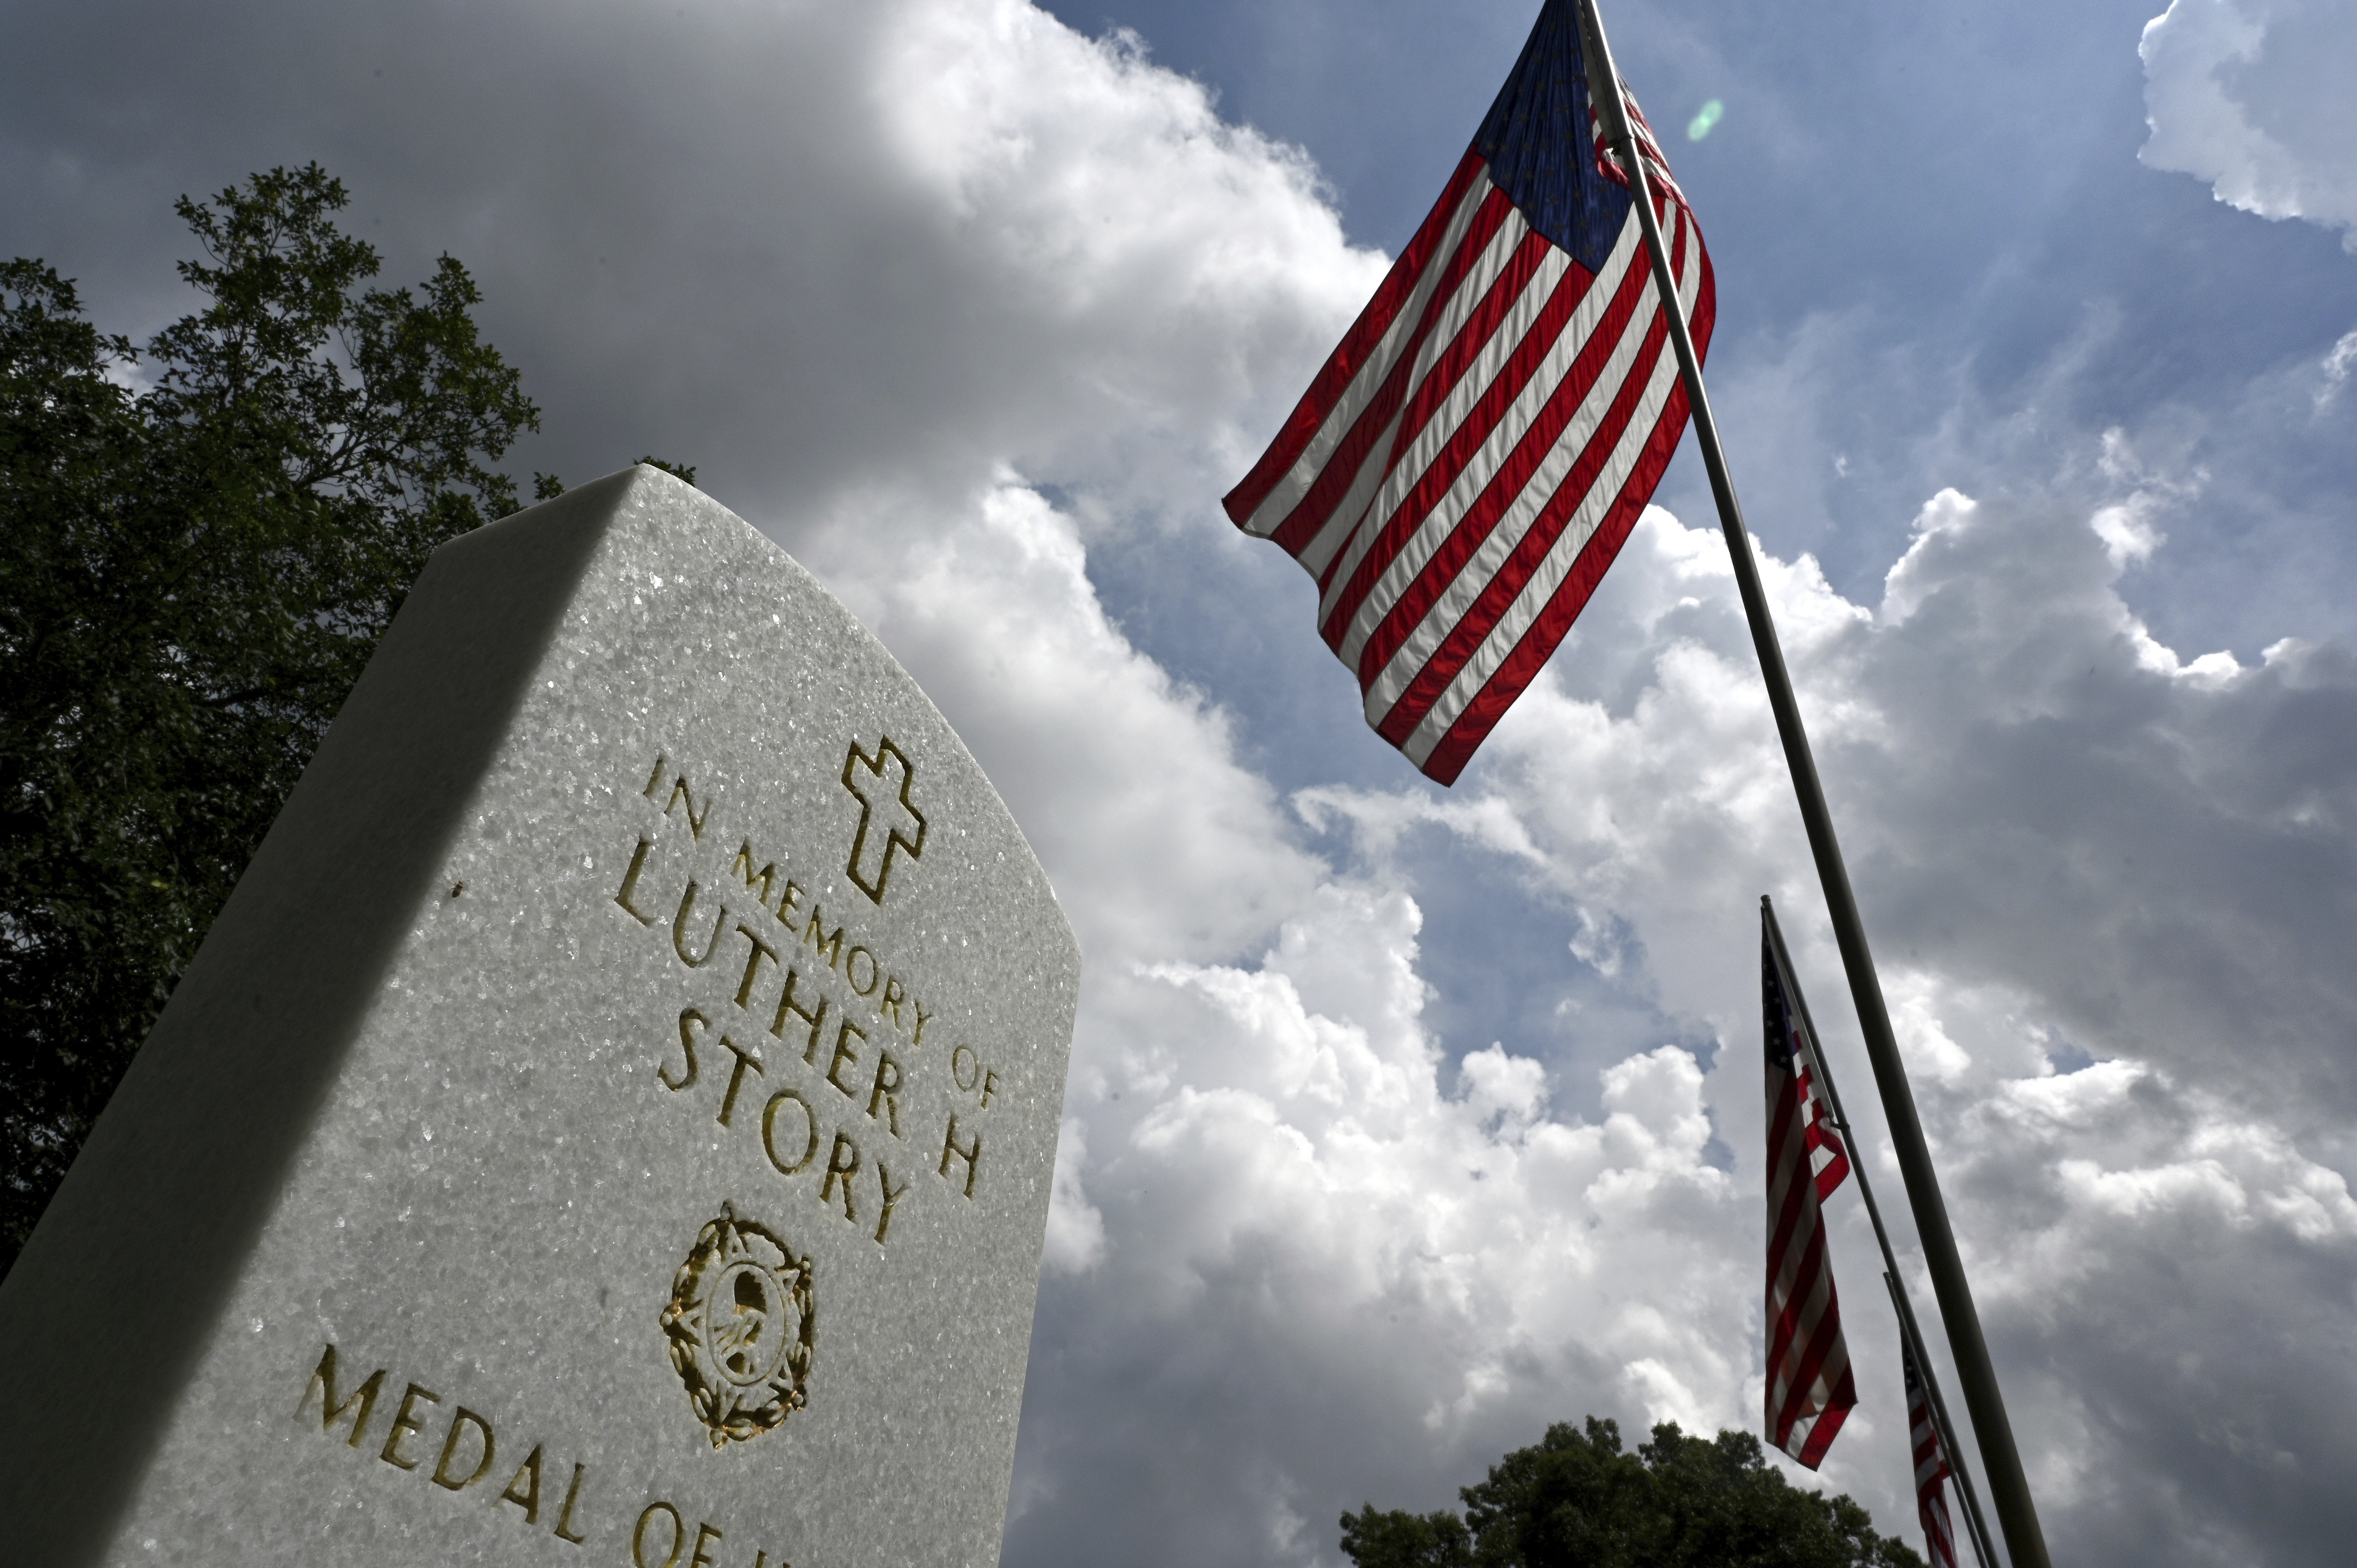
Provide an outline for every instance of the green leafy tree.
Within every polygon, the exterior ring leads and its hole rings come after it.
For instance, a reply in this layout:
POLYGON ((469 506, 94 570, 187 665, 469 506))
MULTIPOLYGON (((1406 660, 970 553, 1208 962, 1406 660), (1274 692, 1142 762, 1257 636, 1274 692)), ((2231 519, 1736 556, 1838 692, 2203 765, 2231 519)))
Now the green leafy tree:
MULTIPOLYGON (((691 485, 694 483, 697 471, 695 467, 677 464, 651 455, 639 459, 640 464, 651 467, 672 474, 691 485)), ((551 499, 565 493, 566 487, 554 474, 534 472, 534 500, 539 501, 551 499)))
POLYGON ((1830 1498, 1792 1487, 1767 1462, 1756 1437, 1723 1430, 1714 1441, 1684 1434, 1674 1423, 1659 1424, 1634 1454, 1625 1453, 1616 1423, 1589 1416, 1583 1433, 1564 1423, 1551 1426, 1538 1444, 1505 1455, 1481 1483, 1459 1490, 1466 1511, 1422 1514, 1366 1509, 1341 1516, 1341 1549, 1359 1568, 1921 1568, 1918 1554, 1897 1540, 1876 1534, 1867 1513, 1846 1496, 1830 1498))
POLYGON ((331 220, 349 198, 317 165, 270 171, 203 202, 178 203, 203 254, 178 269, 204 304, 137 350, 84 321, 73 285, 37 260, 0 263, 0 1272, 5 1272, 432 549, 516 507, 514 485, 487 467, 538 419, 515 371, 479 336, 471 314, 480 296, 464 266, 447 255, 416 290, 369 287, 380 257, 331 220))

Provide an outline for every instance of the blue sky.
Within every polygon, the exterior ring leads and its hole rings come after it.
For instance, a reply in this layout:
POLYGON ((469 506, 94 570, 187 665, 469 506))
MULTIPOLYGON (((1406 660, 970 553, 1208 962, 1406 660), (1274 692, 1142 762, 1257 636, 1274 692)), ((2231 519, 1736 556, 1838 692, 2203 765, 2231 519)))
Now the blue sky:
MULTIPOLYGON (((2319 360, 2357 317, 2357 275, 2332 229, 2224 210, 2202 182, 2143 166, 2145 76, 2135 44, 2153 5, 2121 5, 1620 8, 1609 17, 1626 73, 1656 120, 1674 130, 1714 98, 1727 113, 1699 144, 1679 137, 1673 153, 1717 261, 1726 319, 1716 350, 1729 445, 1756 527, 1781 548, 1814 551, 1845 591, 1878 579, 1902 545, 1911 507, 1938 485, 2021 485, 2023 452, 1996 429, 2035 406, 2047 450, 2115 425, 2211 467, 2217 478, 2130 595, 2165 640, 2252 654, 2292 628, 2315 637, 2357 628, 2344 596, 2329 588, 2351 565, 2330 519, 2357 474, 2339 421, 2290 432, 2238 405, 2256 377, 2319 360), (1750 378, 1772 379, 1798 353, 1814 361, 1803 442, 1790 408, 1745 406, 1750 378), (2260 450, 2221 449, 2219 424, 2260 450)), ((1492 5, 1142 5, 1055 7, 1075 27, 1133 29, 1159 61, 1214 86, 1223 113, 1309 148, 1354 241, 1395 250, 1420 219, 1522 42, 1520 12, 1492 5)), ((1683 518, 1706 516, 1707 498, 1690 444, 1662 499, 1683 518)))
MULTIPOLYGON (((1364 1501, 1428 1509, 1553 1419, 1752 1425, 1760 1398, 1756 898, 1775 895, 1862 1122, 1872 1099, 1697 464, 1687 451, 1567 644, 1453 790, 1428 786, 1361 725, 1353 683, 1313 635, 1309 584, 1216 510, 1432 200, 1519 46, 1535 6, 1490 4, 801 4, 162 5, 105 0, 72 8, 9 3, 0 78, 0 246, 77 275, 101 324, 141 336, 184 308, 172 198, 315 157, 345 178, 396 283, 454 252, 484 285, 483 322, 546 413, 513 465, 587 478, 655 450, 783 542, 884 637, 963 733, 1042 854, 1088 960, 1006 1547, 1008 1563, 1337 1563, 1335 1515, 1364 1501)), ((1622 3, 1607 18, 1710 243, 1721 294, 1710 382, 2056 1559, 2092 1563, 2339 1563, 2357 1521, 2357 987, 2346 958, 2357 898, 2357 453, 2356 24, 2317 0, 1772 8, 1622 3), (1725 114, 1700 142, 1678 133, 1706 100, 1725 114)), ((1835 1247, 1864 1401, 1824 1475, 1913 1539, 1896 1361, 1862 1215, 1837 1199, 1835 1247)))

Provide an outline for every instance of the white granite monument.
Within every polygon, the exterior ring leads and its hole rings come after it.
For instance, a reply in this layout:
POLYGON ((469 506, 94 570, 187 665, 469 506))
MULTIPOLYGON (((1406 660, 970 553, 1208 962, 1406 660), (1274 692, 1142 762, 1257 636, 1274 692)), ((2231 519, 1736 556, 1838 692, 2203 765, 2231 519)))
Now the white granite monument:
POLYGON ((435 555, 0 1293, 0 1559, 28 1564, 545 1564, 556 1568, 841 1568, 996 1563, 1003 1526, 1077 985, 1078 949, 1043 875, 1006 809, 951 728, 877 640, 772 542, 683 482, 640 467, 453 541, 435 555))

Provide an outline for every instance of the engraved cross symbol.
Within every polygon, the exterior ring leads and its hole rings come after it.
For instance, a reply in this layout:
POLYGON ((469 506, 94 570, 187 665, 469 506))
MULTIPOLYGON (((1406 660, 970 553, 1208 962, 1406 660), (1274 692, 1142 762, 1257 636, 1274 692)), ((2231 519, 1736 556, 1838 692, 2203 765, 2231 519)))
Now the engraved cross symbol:
POLYGON ((861 802, 862 811, 846 870, 851 881, 875 903, 881 905, 895 854, 904 850, 912 860, 920 857, 925 836, 925 820, 909 800, 915 768, 887 736, 871 757, 855 742, 850 746, 843 774, 843 785, 861 802))

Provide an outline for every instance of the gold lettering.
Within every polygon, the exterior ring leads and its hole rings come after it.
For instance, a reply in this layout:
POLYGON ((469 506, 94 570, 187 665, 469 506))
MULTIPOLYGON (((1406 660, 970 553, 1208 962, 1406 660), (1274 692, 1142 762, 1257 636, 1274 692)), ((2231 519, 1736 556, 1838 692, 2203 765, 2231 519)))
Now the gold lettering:
POLYGON ((699 1073, 694 1046, 694 1027, 709 1027, 709 1020, 697 1009, 692 1007, 683 1011, 679 1019, 679 1034, 684 1059, 683 1075, 674 1080, 662 1065, 658 1063, 658 1079, 666 1088, 673 1091, 683 1090, 694 1083, 699 1073))
POLYGON ((683 774, 676 779, 671 798, 664 810, 666 818, 684 800, 686 815, 694 840, 700 841, 705 823, 710 815, 711 804, 709 799, 699 814, 688 780, 683 774))
POLYGON ((920 1047, 925 1024, 933 1015, 928 1013, 911 998, 911 1006, 916 1015, 917 1022, 916 1029, 911 1040, 912 1047, 920 1047))
POLYGON ((952 1049, 952 1069, 953 1079, 962 1091, 972 1092, 980 1081, 981 1067, 978 1057, 968 1047, 962 1045, 952 1049))
POLYGON ((436 1484, 455 1491, 475 1483, 491 1467, 495 1452, 495 1442, 490 1425, 482 1417, 461 1406, 457 1408, 441 1455, 432 1477, 436 1484), (481 1432, 482 1455, 475 1469, 463 1478, 453 1478, 451 1463, 458 1449, 462 1424, 470 1423, 481 1432))
POLYGON ((839 924, 833 932, 823 936, 823 914, 814 905, 811 918, 803 931, 804 940, 819 958, 823 959, 831 970, 839 967, 844 927, 839 924))
POLYGON ((773 962, 778 961, 779 953, 749 928, 740 922, 737 929, 748 938, 750 948, 748 962, 736 996, 736 1004, 740 1009, 746 1007, 757 981, 760 962, 765 958, 773 962))
POLYGON ((814 1157, 818 1140, 814 1112, 806 1100, 795 1090, 781 1090, 770 1098, 762 1113, 762 1134, 764 1149, 772 1165, 781 1175, 791 1176, 807 1167, 814 1157), (781 1101, 791 1101, 801 1108, 806 1119, 807 1133, 806 1146, 799 1160, 790 1165, 780 1158, 774 1137, 774 1121, 781 1101))
POLYGON ((843 971, 846 981, 856 993, 864 998, 875 994, 881 979, 880 968, 872 953, 863 946, 855 946, 845 957, 843 971), (862 957, 867 958, 870 965, 870 979, 864 987, 856 979, 856 961, 862 957))
POLYGON ((969 1199, 973 1197, 977 1172, 981 1140, 978 1133, 973 1135, 969 1146, 961 1150, 956 1144, 954 1136, 957 1125, 955 1114, 951 1112, 938 1174, 946 1177, 949 1174, 951 1162, 953 1157, 964 1159, 967 1171, 963 1192, 969 1199))
POLYGON ((500 1498, 500 1501, 512 1503, 526 1509, 526 1524, 536 1524, 539 1513, 542 1485, 543 1446, 536 1444, 500 1498), (529 1487, 523 1487, 528 1477, 529 1487))
POLYGON ((347 1445, 357 1448, 384 1380, 385 1369, 379 1369, 340 1402, 336 1396, 337 1362, 335 1347, 328 1343, 299 1402, 296 1413, 300 1415, 314 1386, 321 1391, 322 1432, 330 1431, 335 1422, 358 1405, 347 1445))
POLYGON ((720 1043, 735 1056, 736 1063, 716 1122, 723 1126, 729 1126, 734 1107, 745 1075, 748 1068, 756 1074, 763 1073, 763 1066, 757 1055, 735 1045, 732 1039, 724 1033, 720 1043))
POLYGON ((722 1538, 723 1531, 706 1522, 700 1522, 689 1568, 712 1568, 713 1559, 705 1553, 707 1544, 718 1542, 722 1538))
POLYGON ((659 754, 647 785, 641 793, 651 800, 663 776, 667 759, 663 755, 659 754))
POLYGON ((585 1465, 576 1463, 565 1501, 553 1531, 557 1537, 576 1544, 581 1543, 586 1537, 568 1529, 580 1491, 585 1471, 585 1465))
POLYGON ((889 1185, 888 1171, 879 1160, 877 1166, 882 1197, 882 1211, 874 1239, 880 1245, 885 1242, 893 1214, 898 1203, 909 1188, 909 1183, 906 1181, 897 1189, 889 1185))
POLYGON ((385 1461, 405 1470, 416 1469, 418 1460, 402 1457, 398 1451, 401 1441, 407 1434, 420 1431, 423 1425, 412 1414, 417 1402, 439 1402, 440 1397, 412 1382, 407 1387, 380 1456, 385 1461))
POLYGON ((637 1568, 672 1568, 677 1563, 684 1534, 683 1525, 676 1509, 666 1502, 656 1501, 650 1504, 640 1516, 632 1539, 632 1560, 637 1568), (643 1554, 644 1538, 650 1522, 659 1510, 669 1518, 672 1538, 667 1552, 659 1563, 650 1563, 643 1554))
POLYGON ((818 997, 816 1010, 813 1012, 797 1004, 794 999, 797 976, 793 970, 788 969, 780 1005, 770 1032, 781 1040, 789 1014, 806 1021, 809 1031, 808 1042, 802 1054, 804 1061, 813 1066, 823 1024, 830 1004, 824 996, 818 997))
POLYGON ((821 1202, 831 1206, 831 1198, 839 1178, 842 1191, 845 1219, 856 1221, 851 1177, 859 1167, 859 1153, 848 1135, 838 1132, 830 1153, 830 1162, 822 1187, 821 1202), (843 1161, 846 1152, 850 1157, 847 1165, 843 1161))
POLYGON ((674 921, 674 949, 678 957, 691 968, 700 967, 714 957, 726 920, 726 911, 724 906, 717 916, 711 939, 707 942, 702 957, 690 956, 686 944, 686 929, 699 891, 697 883, 690 879, 674 921))
POLYGON ((652 843, 652 839, 640 837, 615 902, 643 925, 653 925, 655 918, 641 911, 632 905, 630 898, 639 880, 646 856, 652 843))
POLYGON ((982 1108, 988 1108, 998 1090, 998 1076, 995 1070, 985 1070, 980 1101, 982 1108))
POLYGON ((851 1037, 856 1035, 863 1043, 866 1038, 866 1033, 856 1026, 846 1017, 841 1023, 834 1049, 826 1076, 827 1080, 848 1098, 856 1098, 856 1090, 838 1078, 840 1068, 846 1063, 856 1063, 856 1049, 851 1043, 851 1037))
POLYGON ((798 921, 799 910, 802 891, 796 883, 790 880, 785 885, 784 891, 777 908, 778 919, 791 931, 798 931, 802 929, 798 921))
POLYGON ((897 1139, 902 1136, 898 1123, 899 1098, 897 1091, 904 1079, 899 1065, 888 1050, 880 1051, 873 1087, 866 1109, 867 1115, 874 1120, 880 1103, 886 1110, 890 1131, 897 1139))
POLYGON ((752 852, 748 838, 743 843, 731 869, 740 875, 749 894, 759 887, 758 901, 767 909, 774 894, 774 882, 779 873, 774 863, 765 864, 758 873, 754 872, 751 862, 752 852))
POLYGON ((890 1016, 896 1027, 905 1032, 907 1026, 901 1016, 900 1006, 907 997, 901 981, 896 976, 887 977, 883 994, 877 1005, 879 1018, 890 1016))

